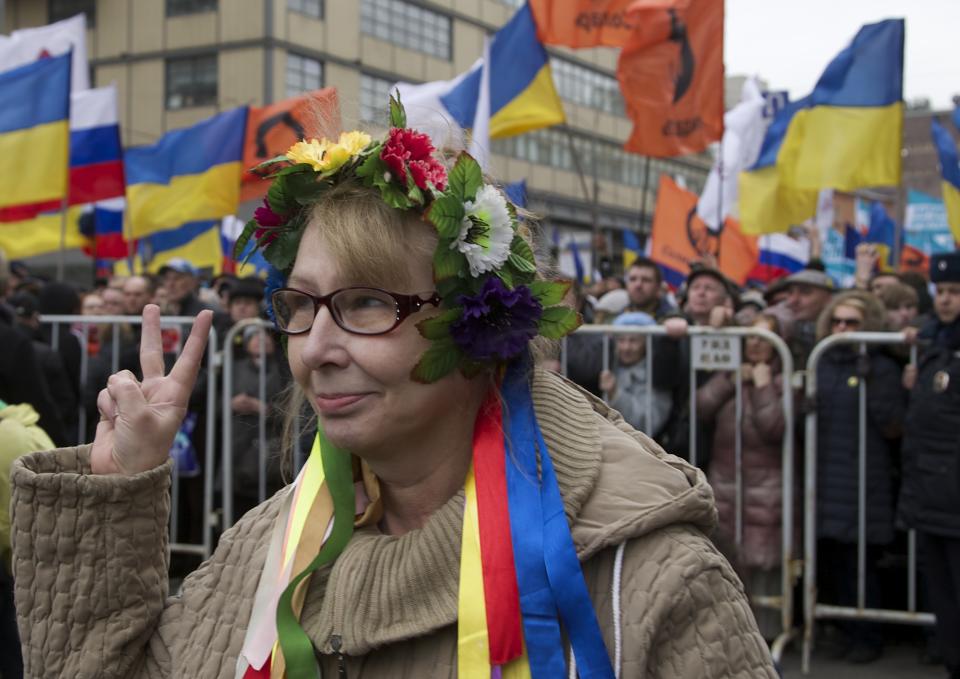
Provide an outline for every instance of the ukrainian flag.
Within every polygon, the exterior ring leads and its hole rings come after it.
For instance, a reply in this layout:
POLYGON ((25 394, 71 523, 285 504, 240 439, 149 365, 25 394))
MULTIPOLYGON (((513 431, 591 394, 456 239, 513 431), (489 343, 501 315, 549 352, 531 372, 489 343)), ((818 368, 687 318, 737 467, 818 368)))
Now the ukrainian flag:
POLYGON ((821 187, 848 191, 874 186, 895 186, 900 183, 903 116, 902 88, 903 68, 904 20, 896 19, 863 26, 850 45, 838 54, 825 70, 811 95, 791 104, 780 111, 767 131, 759 157, 752 169, 740 175, 740 214, 743 231, 752 234, 780 232, 813 216, 821 187))
POLYGON ((937 151, 942 177, 941 187, 949 225, 955 241, 960 241, 960 161, 956 144, 948 131, 934 117, 931 121, 931 131, 934 145, 937 151))
POLYGON ((633 263, 642 253, 639 240, 634 232, 629 230, 622 231, 623 245, 622 257, 624 274, 628 270, 633 263))
POLYGON ((14 221, 16 212, 21 206, 38 206, 59 210, 68 187, 70 86, 72 51, 61 56, 44 59, 0 74, 0 94, 4 102, 0 110, 0 221, 14 221))
MULTIPOLYGON (((528 4, 524 5, 493 37, 490 44, 489 84, 490 90, 490 136, 494 138, 511 136, 564 122, 565 118, 561 102, 554 85, 547 52, 537 37, 536 25, 528 4)), ((482 64, 478 64, 459 81, 453 89, 440 97, 440 101, 460 126, 465 129, 473 127, 479 96, 482 64)))
POLYGON ((153 146, 127 150, 124 157, 127 183, 127 206, 132 235, 136 238, 179 227, 187 223, 218 219, 236 212, 239 200, 245 127, 248 109, 244 107, 222 113, 188 128, 167 133, 153 146))
POLYGON ((220 221, 205 220, 187 223, 175 229, 154 233, 141 240, 139 245, 142 258, 148 262, 147 270, 152 273, 156 273, 170 260, 178 258, 187 260, 197 268, 211 270, 214 276, 222 272, 223 262, 223 253, 220 235, 220 221))

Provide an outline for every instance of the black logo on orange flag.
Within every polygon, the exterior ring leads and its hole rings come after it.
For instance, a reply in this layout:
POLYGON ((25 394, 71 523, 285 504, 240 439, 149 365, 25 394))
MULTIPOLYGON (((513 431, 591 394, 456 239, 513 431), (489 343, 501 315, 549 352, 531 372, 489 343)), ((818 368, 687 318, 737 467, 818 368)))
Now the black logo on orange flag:
POLYGON ((697 254, 698 258, 709 256, 718 257, 720 249, 720 239, 718 234, 711 231, 697 213, 696 204, 687 214, 686 223, 686 231, 689 242, 691 246, 697 254))
POLYGON ((339 107, 336 90, 332 88, 325 88, 263 107, 251 107, 246 128, 243 164, 245 169, 241 189, 241 201, 255 200, 265 195, 270 184, 250 169, 263 162, 283 154, 296 142, 303 139, 338 136, 340 129, 339 107))
POLYGON ((630 118, 635 122, 632 133, 625 146, 626 150, 656 157, 668 157, 700 152, 723 135, 723 0, 638 0, 628 9, 628 16, 635 20, 638 27, 622 50, 618 63, 618 78, 630 118))

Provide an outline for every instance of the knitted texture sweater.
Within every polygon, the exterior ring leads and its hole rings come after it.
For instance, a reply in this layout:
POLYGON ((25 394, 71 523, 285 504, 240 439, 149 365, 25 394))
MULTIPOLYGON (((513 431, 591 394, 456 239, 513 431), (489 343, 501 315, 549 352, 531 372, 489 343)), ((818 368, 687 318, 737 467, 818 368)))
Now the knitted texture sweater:
MULTIPOLYGON (((167 597, 166 556, 170 466, 166 465, 132 477, 90 475, 88 445, 25 456, 14 466, 14 566, 18 615, 27 677, 233 678, 273 526, 286 489, 252 511, 222 537, 212 558, 185 580, 178 596, 167 597)), ((553 373, 537 373, 533 385, 534 406, 554 465, 579 558, 608 650, 623 677, 772 679, 777 676, 736 575, 704 534, 716 523, 712 495, 701 472, 658 448, 649 438, 631 429, 616 412, 553 373), (614 588, 616 562, 620 585, 614 588)), ((342 668, 350 679, 373 677, 456 677, 457 598, 464 495, 461 490, 432 515, 423 527, 399 536, 382 535, 375 527, 358 529, 337 562, 313 576, 301 619, 319 654, 324 677, 333 677, 342 668), (339 637, 342 658, 333 653, 332 637, 339 637)))

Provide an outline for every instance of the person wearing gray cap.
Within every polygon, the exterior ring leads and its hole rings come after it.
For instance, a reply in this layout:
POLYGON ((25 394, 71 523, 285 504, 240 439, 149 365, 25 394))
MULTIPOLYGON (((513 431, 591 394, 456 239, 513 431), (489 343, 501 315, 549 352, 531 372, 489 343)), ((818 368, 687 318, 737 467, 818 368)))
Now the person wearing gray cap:
POLYGON ((832 278, 825 272, 813 269, 804 269, 785 278, 785 287, 787 294, 785 305, 793 315, 795 321, 790 336, 790 348, 797 366, 801 368, 806 365, 806 361, 816 342, 816 321, 831 299, 836 289, 832 278))
POLYGON ((162 280, 163 287, 167 290, 168 298, 175 311, 175 315, 186 316, 195 316, 202 310, 215 309, 198 298, 197 293, 199 282, 200 271, 187 260, 179 258, 174 258, 165 263, 158 272, 162 280))
POLYGON ((902 450, 903 466, 898 516, 907 527, 916 529, 925 577, 934 611, 941 651, 951 679, 960 679, 960 570, 960 448, 956 431, 960 425, 960 252, 933 256, 929 275, 936 288, 933 317, 918 332, 908 332, 909 339, 916 335, 925 347, 916 366, 908 366, 904 372, 904 386, 911 390, 907 412, 902 450))

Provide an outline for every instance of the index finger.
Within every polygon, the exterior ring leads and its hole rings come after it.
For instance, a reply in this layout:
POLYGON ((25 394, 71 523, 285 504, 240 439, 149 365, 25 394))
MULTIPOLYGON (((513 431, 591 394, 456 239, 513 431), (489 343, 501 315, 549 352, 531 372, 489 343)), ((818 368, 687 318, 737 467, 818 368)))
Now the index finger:
POLYGON ((164 367, 160 329, 160 311, 158 305, 149 304, 144 307, 142 314, 142 326, 140 346, 140 361, 143 380, 156 377, 164 377, 164 367))
POLYGON ((191 389, 196 380, 210 329, 212 324, 213 312, 206 310, 200 312, 194 320, 190 335, 180 355, 171 370, 170 375, 175 381, 187 386, 191 389))

